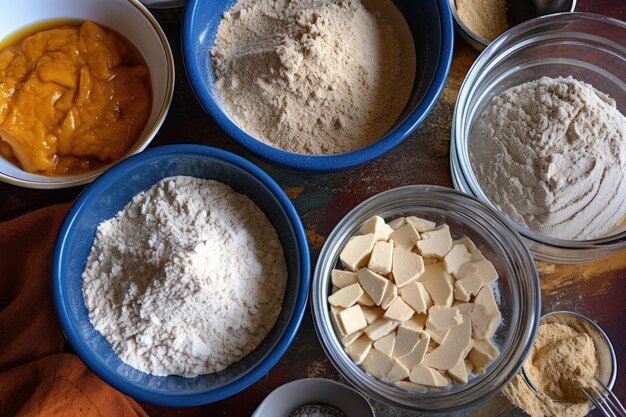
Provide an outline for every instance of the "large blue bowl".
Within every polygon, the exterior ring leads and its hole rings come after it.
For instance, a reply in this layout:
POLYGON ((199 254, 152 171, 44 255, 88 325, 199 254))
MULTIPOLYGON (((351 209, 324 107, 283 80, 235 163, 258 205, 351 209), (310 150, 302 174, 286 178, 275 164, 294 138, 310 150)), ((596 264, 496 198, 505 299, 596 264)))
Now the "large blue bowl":
POLYGON ((311 171, 333 171, 350 168, 371 160, 393 149, 421 124, 433 107, 441 92, 447 78, 453 53, 453 23, 448 0, 393 0, 403 14, 412 32, 416 52, 417 70, 412 93, 404 111, 392 129, 383 137, 371 145, 349 153, 326 156, 310 156, 286 152, 265 144, 249 135, 237 126, 224 109, 214 85, 215 78, 211 62, 210 52, 223 13, 234 4, 236 0, 211 1, 201 0, 189 0, 184 13, 182 31, 183 56, 188 77, 198 99, 206 112, 210 114, 220 127, 240 145, 256 155, 274 163, 296 169, 311 171))
POLYGON ((171 406, 191 406, 211 403, 238 393, 257 381, 271 369, 283 355, 292 341, 301 323, 305 308, 310 278, 310 263, 308 246, 303 227, 295 208, 280 187, 260 168, 238 156, 226 151, 199 145, 173 145, 151 149, 121 162, 103 174, 80 195, 70 210, 60 230, 53 258, 52 279, 53 296, 60 321, 69 342, 81 359, 101 378, 119 390, 135 398, 155 404, 171 406), (127 204, 132 197, 150 187, 161 179, 175 175, 184 175, 217 180, 246 195, 262 209, 276 229, 284 249, 288 272, 288 281, 282 311, 273 329, 255 351, 221 372, 192 378, 174 376, 158 377, 141 372, 123 363, 115 354, 108 343, 93 327, 89 320, 82 294, 82 275, 98 224, 112 217, 127 204))

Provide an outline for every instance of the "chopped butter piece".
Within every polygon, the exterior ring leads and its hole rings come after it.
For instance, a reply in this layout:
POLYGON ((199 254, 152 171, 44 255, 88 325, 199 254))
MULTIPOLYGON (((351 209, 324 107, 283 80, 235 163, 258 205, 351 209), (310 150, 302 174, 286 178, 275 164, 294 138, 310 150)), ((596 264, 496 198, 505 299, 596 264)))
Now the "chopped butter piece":
POLYGON ((364 331, 371 340, 375 341, 389 334, 398 327, 400 323, 382 318, 381 318, 366 327, 364 331))
POLYGON ((482 278, 477 274, 470 274, 456 281, 454 285, 455 285, 454 294, 455 299, 463 301, 469 301, 471 297, 476 295, 480 290, 482 288, 483 284, 482 278))
POLYGON ((390 283, 388 279, 366 268, 362 268, 357 271, 357 277, 363 289, 372 299, 376 305, 380 305, 383 299, 388 284, 390 283))
POLYGON ((471 314, 472 326, 474 338, 481 340, 486 339, 490 339, 495 333, 501 322, 501 314, 499 311, 491 312, 487 311, 485 307, 481 304, 475 304, 471 314))
POLYGON ((419 280, 424 286, 430 295, 434 303, 434 304, 448 307, 452 305, 453 299, 454 280, 451 274, 446 271, 442 263, 436 263, 425 266, 425 271, 422 275, 419 280))
POLYGON ((453 245, 456 244, 461 244, 465 246, 468 252, 472 253, 479 252, 479 251, 473 241, 467 237, 465 237, 452 241, 453 245))
POLYGON ((499 350, 488 340, 475 340, 473 347, 469 353, 468 358, 471 362, 474 369, 477 373, 483 372, 489 363, 498 356, 499 350))
POLYGON ((426 327, 425 326, 424 330, 430 337, 435 343, 441 344, 447 335, 447 334, 449 330, 439 331, 426 327))
POLYGON ((379 379, 383 380, 394 364, 394 360, 390 357, 379 351, 374 348, 370 350, 362 364, 363 368, 369 373, 373 376, 379 379))
POLYGON ((470 254, 465 246, 461 244, 453 245, 449 252, 444 256, 444 265, 447 271, 455 276, 461 265, 470 262, 470 254))
POLYGON ((463 319, 459 311, 456 307, 444 307, 435 305, 428 310, 428 318, 426 323, 426 327, 436 331, 444 331, 463 322, 463 319))
POLYGON ((427 388, 421 385, 408 381, 397 381, 393 383, 397 387, 408 391, 412 391, 421 393, 425 393, 428 391, 427 388))
POLYGON ((356 271, 367 263, 370 254, 376 241, 374 233, 351 237, 340 254, 340 260, 344 266, 352 271, 356 271))
POLYGON ((364 223, 359 230, 360 233, 365 234, 374 234, 375 240, 378 241, 387 241, 389 237, 393 230, 390 226, 386 224, 383 218, 379 216, 373 216, 364 223))
POLYGON ((411 369, 420 364, 421 364, 426 354, 430 341, 430 337, 427 332, 422 332, 418 342, 411 352, 397 359, 406 367, 411 369))
POLYGON ((427 311, 433 304, 431 297, 421 282, 413 281, 400 289, 400 295, 402 299, 418 313, 426 313, 427 311))
POLYGON ((365 333, 362 331, 358 331, 348 335, 342 337, 341 342, 346 347, 350 345, 365 333))
POLYGON ((331 305, 331 313, 330 315, 332 324, 336 333, 342 337, 346 335, 345 329, 343 327, 339 319, 339 313, 345 309, 337 307, 331 305))
POLYGON ((417 241, 417 246, 422 256, 434 256, 442 259, 448 252, 451 249, 452 241, 448 225, 443 225, 443 226, 432 231, 424 232, 421 236, 421 240, 417 241))
POLYGON ((409 377, 410 381, 414 383, 430 387, 446 387, 450 385, 451 381, 436 370, 427 366, 417 365, 416 367, 412 368, 409 377))
POLYGON ((478 268, 474 262, 466 262, 458 268, 458 269, 454 276, 457 280, 465 277, 469 275, 478 274, 478 268))
POLYGON ((398 361, 394 359, 394 363, 384 377, 383 380, 387 382, 397 382, 409 377, 410 372, 408 368, 407 368, 398 361))
POLYGON ((401 324, 404 326, 410 328, 414 330, 421 331, 424 329, 427 318, 427 314, 416 314, 410 319, 401 324))
POLYGON ((380 303, 381 308, 386 309, 390 306, 393 301, 398 297, 398 289, 396 285, 391 282, 389 282, 382 300, 381 305, 380 303))
POLYGON ((402 226, 407 223, 406 218, 404 217, 399 217, 389 222, 388 225, 394 230, 402 226))
POLYGON ((328 297, 328 301, 331 305, 346 308, 350 307, 356 303, 363 293, 361 286, 357 283, 343 288, 328 297))
POLYGON ((424 273, 425 269, 423 257, 401 246, 396 248, 393 254, 392 269, 394 279, 397 286, 402 287, 415 280, 424 273))
POLYGON ((465 359, 462 359, 453 367, 447 370, 452 379, 458 383, 462 384, 466 384, 468 381, 468 371, 465 363, 465 359))
POLYGON ((470 319, 471 319, 471 314, 475 305, 472 303, 459 303, 454 305, 459 311, 464 321, 470 319))
POLYGON ((474 301, 475 305, 482 305, 485 309, 487 313, 500 313, 494 297, 493 291, 490 286, 484 286, 478 293, 474 301))
POLYGON ((473 343, 471 335, 472 335, 471 321, 467 320, 450 328, 442 344, 431 352, 426 354, 422 364, 430 367, 442 370, 448 370, 464 359, 467 355, 473 343))
POLYGON ((388 319, 397 321, 402 322, 409 320, 413 315, 416 312, 398 296, 392 303, 386 311, 384 317, 388 319))
POLYGON ((368 354, 372 346, 373 342, 365 335, 362 335, 345 349, 348 354, 353 361, 358 365, 360 365, 368 354))
POLYGON ((378 307, 372 307, 362 306, 362 311, 368 324, 370 324, 375 321, 379 318, 384 314, 384 310, 382 308, 378 307))
POLYGON ((335 269, 333 269, 331 273, 331 280, 333 285, 339 288, 343 288, 358 282, 355 272, 346 271, 335 269))
POLYGON ((476 262, 472 262, 478 270, 478 274, 482 279, 484 285, 487 285, 497 280, 499 275, 492 262, 488 260, 484 259, 476 262))
POLYGON ((361 309, 360 305, 355 305, 340 312, 338 316, 339 320, 345 331, 347 335, 349 335, 355 332, 363 329, 367 327, 367 323, 361 309))
POLYGON ((392 356, 393 354, 396 336, 395 332, 392 332, 387 335, 381 338, 374 342, 374 347, 379 351, 387 355, 388 356, 392 356))
POLYGON ((385 275, 391 272, 394 249, 393 241, 388 242, 384 241, 377 241, 371 254, 367 268, 381 275, 385 275))
POLYGON ((372 298, 366 293, 368 292, 363 292, 363 293, 359 299, 357 300, 357 304, 359 304, 363 306, 371 307, 376 306, 376 304, 372 298))
POLYGON ((406 216, 406 222, 410 224, 414 227, 417 232, 421 233, 433 230, 436 228, 436 223, 425 219, 414 216, 406 216))
POLYGON ((394 246, 400 246, 404 247, 409 250, 413 248, 420 239, 420 235, 411 224, 407 223, 394 230, 390 235, 389 239, 394 241, 394 246))
POLYGON ((411 352, 416 346, 420 339, 421 331, 407 326, 403 322, 403 324, 399 326, 395 336, 395 345, 393 355, 396 358, 401 358, 405 356, 411 352))

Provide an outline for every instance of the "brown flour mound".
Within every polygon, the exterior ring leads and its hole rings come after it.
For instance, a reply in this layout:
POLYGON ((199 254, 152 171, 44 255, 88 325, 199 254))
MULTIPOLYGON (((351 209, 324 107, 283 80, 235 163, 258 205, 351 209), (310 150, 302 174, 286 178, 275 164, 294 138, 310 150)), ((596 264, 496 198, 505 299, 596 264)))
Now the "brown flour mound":
POLYGON ((590 403, 579 387, 587 387, 596 372, 597 362, 593 340, 586 334, 578 332, 569 326, 557 323, 550 323, 539 326, 538 334, 524 367, 529 378, 535 387, 546 395, 539 394, 528 386, 520 373, 503 390, 504 395, 515 405, 520 408, 532 417, 583 417, 589 412, 590 403))
POLYGON ((415 53, 410 31, 402 15, 389 0, 286 0, 240 0, 225 14, 219 27, 212 53, 212 62, 216 77, 216 86, 224 106, 237 125, 252 136, 270 145, 294 153, 319 155, 349 152, 367 145, 383 136, 397 120, 408 101, 415 74, 415 53))

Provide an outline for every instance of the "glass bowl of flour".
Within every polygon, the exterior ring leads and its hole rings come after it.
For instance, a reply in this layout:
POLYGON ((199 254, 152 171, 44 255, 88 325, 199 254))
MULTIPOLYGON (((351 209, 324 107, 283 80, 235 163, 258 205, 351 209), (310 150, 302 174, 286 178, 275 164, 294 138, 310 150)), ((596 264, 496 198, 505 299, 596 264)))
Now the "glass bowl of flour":
POLYGON ((53 259, 52 286, 57 313, 65 334, 74 350, 94 373, 117 389, 139 400, 166 406, 195 406, 215 402, 240 392, 268 373, 289 347, 300 325, 305 309, 309 283, 309 252, 303 226, 295 209, 282 189, 260 168, 230 152, 200 145, 172 145, 152 149, 123 161, 102 175, 80 195, 70 210, 60 231, 53 259))
POLYGON ((623 43, 626 32, 626 23, 607 17, 584 13, 563 13, 533 19, 514 28, 494 42, 480 55, 470 70, 460 90, 453 118, 451 148, 451 170, 455 187, 498 209, 505 214, 523 237, 536 259, 559 263, 579 263, 601 258, 626 249, 626 101, 626 48, 623 43))
POLYGON ((430 185, 413 185, 391 189, 376 195, 358 205, 339 222, 327 238, 318 258, 311 286, 311 305, 314 324, 320 342, 330 360, 344 378, 366 395, 384 403, 418 412, 450 412, 461 409, 467 410, 494 394, 517 374, 531 348, 538 327, 541 308, 541 297, 537 272, 533 259, 521 237, 497 211, 474 198, 453 189, 430 185), (471 376, 467 384, 453 384, 448 388, 426 392, 411 391, 378 379, 356 364, 346 351, 332 324, 331 311, 327 299, 332 291, 331 271, 339 265, 339 257, 348 241, 371 216, 380 216, 387 222, 406 216, 416 216, 438 224, 447 224, 453 239, 469 238, 486 258, 493 263, 500 277, 493 289, 495 299, 502 316, 502 321, 494 335, 493 342, 500 353, 486 368, 482 374, 471 376))

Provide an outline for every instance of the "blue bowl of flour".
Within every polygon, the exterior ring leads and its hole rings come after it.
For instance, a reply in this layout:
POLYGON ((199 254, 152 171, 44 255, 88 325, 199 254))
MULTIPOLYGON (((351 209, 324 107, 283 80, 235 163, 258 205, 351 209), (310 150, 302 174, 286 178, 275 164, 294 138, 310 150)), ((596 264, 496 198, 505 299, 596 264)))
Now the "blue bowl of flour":
POLYGON ((193 406, 211 403, 231 396, 245 389, 267 374, 283 355, 291 343, 301 323, 304 314, 310 279, 310 267, 309 250, 302 223, 293 205, 277 183, 257 166, 230 152, 199 145, 170 145, 151 149, 122 161, 99 177, 79 196, 70 210, 60 230, 53 257, 52 278, 53 295, 58 316, 66 336, 73 349, 94 373, 117 389, 139 400, 166 406, 193 406), (183 175, 216 180, 249 197, 266 215, 276 230, 283 246, 288 272, 288 281, 281 312, 272 330, 252 353, 220 372, 191 378, 175 376, 159 377, 146 374, 127 365, 118 358, 107 341, 91 325, 82 295, 82 276, 98 224, 112 217, 126 205, 133 196, 146 190, 164 177, 183 175))
POLYGON ((182 28, 182 42, 185 67, 191 85, 202 107, 235 142, 252 153, 272 163, 298 170, 323 172, 342 170, 363 164, 388 152, 404 140, 424 121, 439 97, 447 78, 453 54, 453 28, 452 17, 448 0, 394 0, 393 2, 404 16, 411 31, 416 53, 416 74, 411 95, 403 112, 393 127, 384 136, 368 146, 347 153, 324 156, 312 156, 287 152, 270 146, 256 139, 238 127, 230 117, 222 104, 216 88, 210 53, 223 13, 235 4, 236 0, 213 1, 189 0, 185 9, 182 28))

